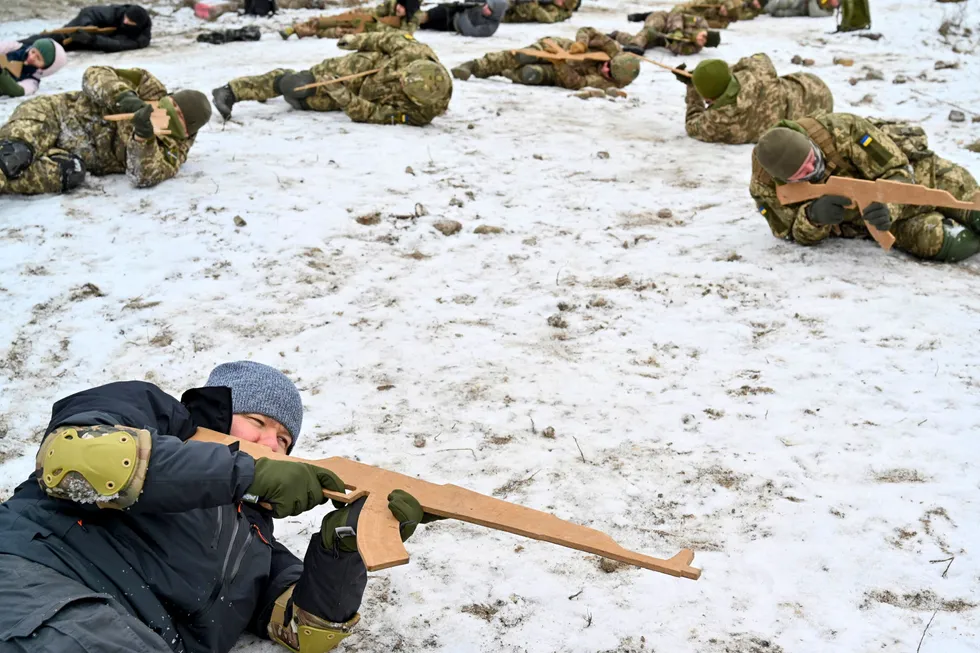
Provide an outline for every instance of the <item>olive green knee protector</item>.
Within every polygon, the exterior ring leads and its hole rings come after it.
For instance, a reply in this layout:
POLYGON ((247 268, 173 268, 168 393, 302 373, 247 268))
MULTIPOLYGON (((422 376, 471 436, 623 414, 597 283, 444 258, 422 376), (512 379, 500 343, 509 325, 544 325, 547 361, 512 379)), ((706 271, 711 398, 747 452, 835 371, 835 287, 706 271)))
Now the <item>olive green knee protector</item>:
POLYGON ((947 226, 944 230, 944 237, 941 249, 934 259, 945 262, 958 262, 970 257, 980 251, 980 238, 970 230, 965 228, 953 229, 947 226))
POLYGON ((39 484, 48 495, 81 503, 95 503, 102 508, 124 509, 136 502, 143 487, 152 445, 150 431, 122 426, 93 425, 89 426, 60 426, 44 438, 36 459, 36 474, 39 484))
POLYGON ((345 623, 333 623, 317 617, 292 604, 292 595, 295 584, 280 595, 275 603, 267 629, 270 639, 282 645, 294 653, 325 653, 334 649, 351 634, 351 630, 360 620, 359 613, 345 623))

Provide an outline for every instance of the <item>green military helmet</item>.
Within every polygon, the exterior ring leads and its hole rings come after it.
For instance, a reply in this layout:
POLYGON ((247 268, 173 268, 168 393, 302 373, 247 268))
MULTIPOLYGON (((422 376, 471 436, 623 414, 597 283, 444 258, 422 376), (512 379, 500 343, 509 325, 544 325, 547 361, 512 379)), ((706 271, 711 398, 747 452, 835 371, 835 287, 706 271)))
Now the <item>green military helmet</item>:
POLYGON ((814 147, 810 139, 802 133, 786 127, 775 127, 766 132, 760 139, 754 149, 754 155, 762 167, 773 177, 780 180, 787 180, 798 172, 814 147))
POLYGON ((405 69, 401 77, 402 89, 411 101, 420 106, 439 103, 443 101, 448 101, 452 93, 452 86, 450 75, 442 65, 429 60, 417 60, 410 63, 405 69))
POLYGON ((725 92, 731 82, 732 76, 728 65, 725 61, 718 59, 708 59, 700 62, 692 73, 692 81, 695 88, 701 97, 707 100, 715 100, 725 92))
POLYGON ((640 69, 640 60, 631 54, 625 53, 615 55, 610 61, 610 76, 619 84, 626 85, 632 82, 639 75, 640 69))

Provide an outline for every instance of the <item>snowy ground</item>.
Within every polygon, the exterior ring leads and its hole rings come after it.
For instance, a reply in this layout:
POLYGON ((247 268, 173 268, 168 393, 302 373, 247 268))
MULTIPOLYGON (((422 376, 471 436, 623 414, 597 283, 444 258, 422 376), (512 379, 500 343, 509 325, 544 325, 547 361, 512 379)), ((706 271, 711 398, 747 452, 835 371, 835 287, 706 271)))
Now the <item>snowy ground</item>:
MULTIPOLYGON (((683 134, 683 88, 669 73, 649 67, 621 100, 580 100, 563 90, 526 88, 501 80, 456 82, 451 110, 425 129, 356 125, 341 114, 294 113, 280 100, 238 105, 228 125, 215 116, 178 177, 151 190, 133 190, 124 177, 93 178, 69 197, 0 198, 0 498, 27 475, 53 399, 94 384, 122 379, 147 379, 174 393, 203 382, 213 364, 248 357, 286 368, 303 391, 307 408, 300 456, 346 455, 436 482, 452 482, 604 530, 628 547, 665 558, 691 546, 704 576, 695 583, 632 568, 600 567, 594 556, 450 521, 420 529, 411 542, 412 564, 372 575, 352 651, 705 652, 915 651, 929 620, 922 653, 955 653, 980 650, 978 339, 980 261, 941 266, 883 252, 867 242, 831 242, 809 250, 773 239, 747 194, 750 147, 702 144, 683 134), (462 222, 461 233, 446 237, 431 226, 442 219, 462 222), (478 226, 500 227, 500 234, 475 235, 478 226), (380 223, 364 226, 355 219, 376 213, 380 223)), ((833 19, 761 19, 732 26, 716 54, 729 60, 766 50, 782 73, 793 72, 792 55, 810 56, 835 93, 838 110, 922 121, 936 151, 980 173, 980 156, 962 147, 977 138, 977 124, 948 122, 946 100, 978 111, 980 88, 976 52, 957 54, 936 32, 945 17, 978 28, 977 8, 918 0, 872 2, 878 41, 833 34, 833 19), (847 82, 866 64, 884 72, 884 81, 847 82), (959 70, 933 70, 937 60, 960 62, 959 70), (856 59, 852 69, 831 64, 835 55, 856 59)), ((154 48, 120 56, 81 55, 42 87, 47 93, 77 89, 86 65, 145 66, 167 84, 209 90, 236 76, 283 66, 304 67, 339 53, 332 41, 281 41, 273 29, 291 16, 263 22, 263 41, 209 47, 192 41, 201 24, 186 10, 156 19, 154 48)), ((557 26, 505 26, 489 41, 422 32, 447 65, 584 26, 630 29, 624 15, 644 6, 605 0, 557 26)), ((280 524, 281 537, 299 553, 322 514, 318 512, 280 524)), ((51 20, 0 23, 0 38, 32 32, 51 20)), ((271 653, 275 646, 245 638, 238 652, 271 653)), ((17 102, 0 102, 2 120, 17 102)), ((218 27, 246 22, 226 15, 218 27)))

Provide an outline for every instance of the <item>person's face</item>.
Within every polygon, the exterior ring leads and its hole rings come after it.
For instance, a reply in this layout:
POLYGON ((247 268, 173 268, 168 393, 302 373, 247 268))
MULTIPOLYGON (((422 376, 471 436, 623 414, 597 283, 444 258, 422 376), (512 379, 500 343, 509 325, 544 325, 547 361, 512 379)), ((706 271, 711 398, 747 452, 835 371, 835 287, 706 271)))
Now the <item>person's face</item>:
POLYGON ((275 452, 285 454, 292 442, 292 438, 284 426, 276 420, 270 417, 255 413, 233 414, 230 432, 231 437, 265 446, 275 452))
POLYGON ((817 162, 816 153, 811 146, 810 152, 804 162, 796 173, 786 180, 790 182, 800 181, 805 179, 815 171, 817 162))
POLYGON ((565 6, 565 0, 554 0, 554 3, 556 6, 563 7, 565 6))
POLYGON ((611 68, 611 61, 606 61, 600 66, 600 71, 603 77, 610 80, 612 79, 611 68))
POLYGON ((407 13, 406 8, 400 4, 396 4, 395 8, 395 12, 396 16, 401 17, 405 17, 407 13))
POLYGON ((719 8, 719 14, 722 16, 727 16, 728 12, 726 7, 722 4, 719 8))
POLYGON ((127 26, 136 26, 136 23, 127 16, 124 16, 122 23, 122 25, 127 26))
POLYGON ((39 69, 45 67, 43 56, 37 48, 31 48, 28 52, 25 62, 29 65, 39 69))
POLYGON ((699 31, 695 37, 695 41, 700 47, 704 47, 706 45, 708 34, 707 36, 707 31, 699 31))
POLYGON ((492 11, 488 4, 484 4, 481 10, 482 15, 485 17, 490 17, 492 13, 492 11))
POLYGON ((754 9, 761 9, 761 5, 759 1, 760 0, 752 0, 751 5, 754 9))

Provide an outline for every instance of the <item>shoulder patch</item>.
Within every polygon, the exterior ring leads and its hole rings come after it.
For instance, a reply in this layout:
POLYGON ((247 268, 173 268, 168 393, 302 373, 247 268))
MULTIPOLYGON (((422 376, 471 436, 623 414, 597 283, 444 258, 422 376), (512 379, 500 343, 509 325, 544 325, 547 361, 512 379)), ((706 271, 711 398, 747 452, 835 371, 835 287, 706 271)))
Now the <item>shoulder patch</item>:
POLYGON ((402 36, 407 40, 413 41, 415 40, 413 36, 410 34, 406 33, 402 36))
POLYGON ((879 165, 883 166, 889 163, 893 157, 891 152, 872 137, 869 133, 865 133, 857 141, 860 146, 867 152, 874 162, 879 165))
POLYGON ((761 203, 757 205, 758 212, 764 217, 768 217, 771 211, 765 203, 761 203))

